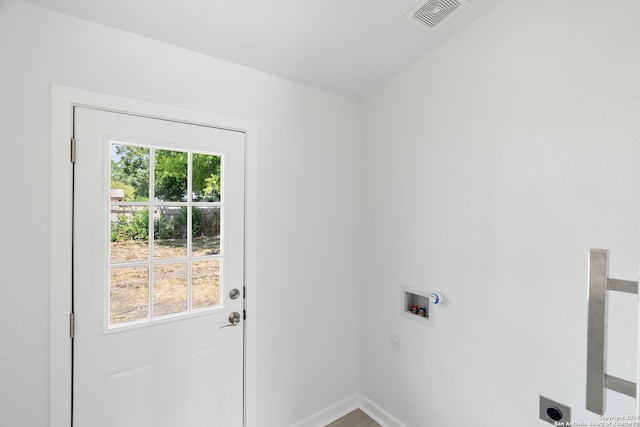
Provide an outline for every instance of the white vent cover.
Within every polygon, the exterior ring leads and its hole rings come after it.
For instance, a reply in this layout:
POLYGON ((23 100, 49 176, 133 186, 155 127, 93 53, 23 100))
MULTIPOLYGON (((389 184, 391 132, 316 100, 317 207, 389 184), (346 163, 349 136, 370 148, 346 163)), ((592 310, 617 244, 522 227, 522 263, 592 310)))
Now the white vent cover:
POLYGON ((424 30, 432 32, 448 20, 468 3, 464 0, 422 0, 410 11, 404 17, 424 30))

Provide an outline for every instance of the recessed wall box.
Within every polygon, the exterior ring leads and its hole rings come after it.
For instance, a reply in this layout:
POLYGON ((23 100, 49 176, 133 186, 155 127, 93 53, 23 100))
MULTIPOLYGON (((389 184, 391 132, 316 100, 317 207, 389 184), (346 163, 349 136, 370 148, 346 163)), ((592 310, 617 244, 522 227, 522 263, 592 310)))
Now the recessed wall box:
POLYGON ((539 410, 540 419, 554 425, 570 425, 571 421, 571 411, 570 407, 540 395, 540 412, 539 410))
POLYGON ((404 307, 403 309, 406 314, 414 316, 418 318, 427 319, 429 318, 429 297, 430 296, 408 291, 404 291, 404 307))

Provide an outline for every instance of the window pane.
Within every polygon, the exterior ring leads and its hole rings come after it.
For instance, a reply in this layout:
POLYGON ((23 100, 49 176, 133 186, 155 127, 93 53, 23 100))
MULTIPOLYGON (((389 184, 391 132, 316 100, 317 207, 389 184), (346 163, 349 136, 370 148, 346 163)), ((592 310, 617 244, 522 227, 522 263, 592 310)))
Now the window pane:
POLYGON ((220 306, 222 302, 221 250, 222 210, 222 171, 223 155, 138 146, 120 142, 111 142, 110 215, 110 325, 116 325, 136 321, 153 319, 173 314, 187 314, 192 310, 220 306))
POLYGON ((192 261, 192 307, 194 309, 214 306, 219 305, 220 281, 220 259, 210 259, 206 260, 192 261))
POLYGON ((221 156, 216 155, 193 153, 193 173, 192 180, 193 200, 197 201, 216 202, 221 200, 221 156))
POLYGON ((139 267, 128 267, 112 268, 110 273, 110 325, 119 324, 147 318, 149 311, 149 291, 148 266, 141 266, 139 267))
POLYGON ((156 150, 155 157, 155 196, 158 201, 187 201, 187 184, 188 166, 187 168, 188 157, 186 152, 163 150, 156 150))
POLYGON ((149 148, 117 143, 112 143, 111 148, 111 174, 110 197, 112 202, 131 201, 148 201, 149 197, 149 148))
POLYGON ((193 207, 192 218, 193 231, 192 246, 192 256, 202 256, 220 254, 220 250, 221 208, 217 207, 193 207))
POLYGON ((187 263, 176 263, 174 264, 163 264, 154 266, 154 281, 153 294, 154 310, 153 308, 154 317, 187 311, 187 263))
POLYGON ((148 247, 149 235, 148 231, 149 225, 149 211, 147 207, 137 206, 114 206, 111 207, 110 215, 111 219, 110 238, 110 259, 111 263, 120 263, 138 261, 146 261, 149 257, 149 245, 148 247))
POLYGON ((183 258, 187 256, 187 212, 188 210, 186 206, 176 207, 161 206, 154 209, 154 259, 183 258))

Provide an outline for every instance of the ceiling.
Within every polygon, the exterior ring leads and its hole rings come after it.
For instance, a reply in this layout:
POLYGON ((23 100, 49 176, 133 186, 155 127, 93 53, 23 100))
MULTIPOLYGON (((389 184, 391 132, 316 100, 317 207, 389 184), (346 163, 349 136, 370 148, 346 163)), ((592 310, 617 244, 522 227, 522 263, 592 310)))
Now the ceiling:
POLYGON ((360 99, 365 96, 454 35, 501 0, 468 0, 468 5, 432 33, 424 31, 406 20, 404 16, 419 0, 61 0, 26 0, 31 3, 102 24, 166 42, 354 99, 360 99))

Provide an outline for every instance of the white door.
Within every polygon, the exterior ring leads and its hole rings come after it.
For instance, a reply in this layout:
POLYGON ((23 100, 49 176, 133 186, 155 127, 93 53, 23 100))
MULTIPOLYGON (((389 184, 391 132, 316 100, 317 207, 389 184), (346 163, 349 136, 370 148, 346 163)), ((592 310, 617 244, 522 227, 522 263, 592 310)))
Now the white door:
POLYGON ((75 318, 73 388, 73 414, 75 427, 156 427, 199 426, 239 427, 243 425, 243 358, 244 180, 244 133, 93 109, 76 107, 74 117, 76 152, 74 183, 73 305, 75 318))

